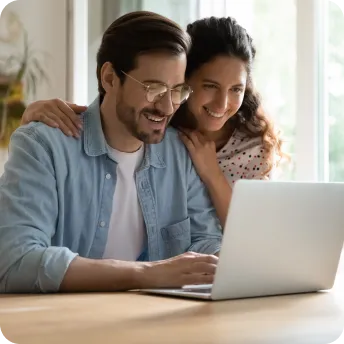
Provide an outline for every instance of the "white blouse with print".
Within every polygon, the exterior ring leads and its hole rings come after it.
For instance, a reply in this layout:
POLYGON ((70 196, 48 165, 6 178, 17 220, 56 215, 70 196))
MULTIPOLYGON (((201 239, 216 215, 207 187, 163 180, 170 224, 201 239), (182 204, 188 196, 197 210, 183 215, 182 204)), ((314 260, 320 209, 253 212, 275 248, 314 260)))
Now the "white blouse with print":
POLYGON ((230 185, 234 185, 235 182, 240 179, 255 179, 266 180, 270 178, 270 174, 263 175, 267 167, 267 161, 265 155, 265 150, 263 147, 261 137, 253 138, 249 137, 245 134, 236 130, 233 134, 228 142, 221 150, 217 152, 217 158, 219 165, 230 185))

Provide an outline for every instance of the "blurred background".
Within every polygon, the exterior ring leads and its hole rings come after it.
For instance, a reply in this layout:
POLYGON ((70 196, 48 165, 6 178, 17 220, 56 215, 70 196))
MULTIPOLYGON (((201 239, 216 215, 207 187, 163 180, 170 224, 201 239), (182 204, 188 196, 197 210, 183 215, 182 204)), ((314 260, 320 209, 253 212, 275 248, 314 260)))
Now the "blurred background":
POLYGON ((256 85, 262 97, 264 106, 282 132, 285 142, 285 150, 291 155, 291 161, 280 168, 277 178, 283 180, 344 181, 344 16, 339 6, 331 0, 60 0, 18 0, 9 4, 3 11, 0 18, 0 175, 6 160, 9 136, 18 125, 26 105, 32 101, 41 99, 60 98, 84 105, 89 104, 97 96, 96 55, 103 32, 118 17, 125 13, 136 10, 150 10, 164 15, 176 21, 185 28, 188 23, 206 16, 233 16, 253 37, 257 50, 257 58, 253 74, 256 85))

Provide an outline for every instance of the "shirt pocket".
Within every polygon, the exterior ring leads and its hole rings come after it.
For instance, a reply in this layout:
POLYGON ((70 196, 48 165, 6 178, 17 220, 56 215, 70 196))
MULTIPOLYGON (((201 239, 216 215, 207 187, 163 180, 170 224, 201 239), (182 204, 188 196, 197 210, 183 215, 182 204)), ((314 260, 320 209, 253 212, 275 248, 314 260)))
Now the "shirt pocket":
POLYGON ((166 258, 172 257, 186 252, 191 245, 190 220, 189 218, 169 226, 162 228, 161 232, 164 243, 166 255, 165 259, 166 258))

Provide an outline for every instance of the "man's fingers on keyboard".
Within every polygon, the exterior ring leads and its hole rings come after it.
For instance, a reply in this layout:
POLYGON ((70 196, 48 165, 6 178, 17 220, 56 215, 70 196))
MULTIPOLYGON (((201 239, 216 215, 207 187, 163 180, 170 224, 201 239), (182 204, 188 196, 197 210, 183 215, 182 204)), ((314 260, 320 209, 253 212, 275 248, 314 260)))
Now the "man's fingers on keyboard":
POLYGON ((213 283, 214 277, 214 275, 195 274, 185 274, 182 279, 182 285, 204 284, 209 284, 213 283))
POLYGON ((211 274, 215 274, 216 269, 217 265, 203 262, 197 262, 193 264, 190 267, 190 273, 198 273, 211 274))

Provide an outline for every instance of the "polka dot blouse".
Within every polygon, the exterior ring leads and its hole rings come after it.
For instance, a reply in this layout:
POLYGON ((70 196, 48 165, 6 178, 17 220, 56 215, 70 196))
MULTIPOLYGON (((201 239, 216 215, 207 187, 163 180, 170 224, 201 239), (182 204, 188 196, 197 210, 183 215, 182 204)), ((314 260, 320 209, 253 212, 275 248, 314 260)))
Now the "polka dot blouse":
POLYGON ((235 131, 228 142, 217 154, 217 158, 219 165, 230 185, 233 185, 238 179, 256 179, 263 180, 270 179, 270 174, 263 175, 267 168, 267 164, 265 155, 265 151, 262 145, 262 141, 261 137, 255 138, 248 137, 244 132, 235 131))

